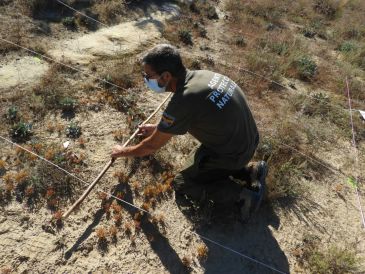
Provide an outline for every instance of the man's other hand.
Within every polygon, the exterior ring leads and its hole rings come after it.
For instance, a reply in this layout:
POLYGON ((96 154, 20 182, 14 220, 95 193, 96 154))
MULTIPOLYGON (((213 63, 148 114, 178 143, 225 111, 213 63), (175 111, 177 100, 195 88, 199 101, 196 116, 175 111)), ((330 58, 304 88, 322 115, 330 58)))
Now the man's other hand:
POLYGON ((152 135, 152 134, 156 128, 157 125, 155 124, 144 124, 146 125, 141 125, 139 126, 139 130, 137 134, 139 136, 147 137, 151 135, 152 135))
POLYGON ((114 159, 118 158, 119 157, 123 156, 124 147, 119 145, 115 145, 112 150, 111 158, 112 157, 114 159))

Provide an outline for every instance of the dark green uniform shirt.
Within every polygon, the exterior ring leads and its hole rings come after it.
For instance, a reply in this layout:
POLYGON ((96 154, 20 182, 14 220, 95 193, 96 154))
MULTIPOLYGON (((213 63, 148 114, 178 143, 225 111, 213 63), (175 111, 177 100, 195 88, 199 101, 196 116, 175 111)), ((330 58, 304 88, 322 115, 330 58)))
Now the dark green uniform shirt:
POLYGON ((237 169, 242 168, 251 158, 257 146, 258 140, 258 132, 257 127, 242 90, 237 85, 234 81, 223 75, 205 70, 199 70, 193 71, 187 70, 185 81, 179 84, 168 105, 165 110, 157 129, 166 133, 181 135, 188 132, 203 144, 202 145, 210 151, 220 159, 218 164, 220 168, 237 169))

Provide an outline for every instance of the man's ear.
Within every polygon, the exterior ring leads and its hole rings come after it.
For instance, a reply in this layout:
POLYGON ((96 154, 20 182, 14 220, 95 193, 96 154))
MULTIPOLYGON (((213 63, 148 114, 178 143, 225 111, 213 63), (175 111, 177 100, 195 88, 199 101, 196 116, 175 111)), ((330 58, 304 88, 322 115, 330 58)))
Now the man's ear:
POLYGON ((173 77, 171 73, 167 71, 165 71, 162 76, 165 82, 170 82, 170 81, 173 77))

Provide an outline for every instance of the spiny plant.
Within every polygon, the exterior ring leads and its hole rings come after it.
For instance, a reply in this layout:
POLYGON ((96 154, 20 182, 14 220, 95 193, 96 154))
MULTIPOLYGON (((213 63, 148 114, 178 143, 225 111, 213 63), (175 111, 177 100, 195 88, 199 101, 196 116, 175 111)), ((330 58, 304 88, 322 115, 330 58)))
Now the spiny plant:
POLYGON ((54 213, 52 218, 55 223, 57 227, 61 227, 63 223, 62 224, 62 220, 63 212, 60 210, 59 210, 54 213))
POLYGON ((79 145, 81 148, 85 148, 85 144, 87 143, 87 140, 84 138, 81 137, 77 139, 77 141, 79 145))
POLYGON ((245 38, 243 36, 239 36, 234 39, 234 44, 240 47, 245 47, 247 44, 245 38))
POLYGON ((5 192, 9 195, 14 189, 15 188, 14 183, 14 178, 12 173, 7 173, 2 177, 4 184, 3 188, 5 192))
POLYGON ((69 30, 75 30, 77 27, 77 25, 74 17, 66 17, 62 19, 62 24, 69 30))
POLYGON ((116 171, 113 175, 113 177, 117 178, 119 183, 126 183, 128 179, 128 176, 124 173, 120 171, 116 171))
POLYGON ((0 176, 3 175, 3 172, 4 174, 7 166, 7 163, 5 161, 0 159, 0 176))
POLYGON ((62 98, 59 103, 61 109, 65 112, 72 112, 76 110, 77 104, 76 100, 70 97, 64 97, 66 98, 62 98))
POLYGON ((121 213, 123 208, 114 200, 111 205, 111 209, 112 209, 114 214, 121 213))
POLYGON ((151 216, 150 220, 154 225, 158 225, 159 223, 163 228, 165 225, 165 216, 161 213, 162 214, 158 214, 151 216))
MULTIPOLYGON (((98 23, 92 20, 91 20, 83 15, 79 14, 75 14, 76 22, 79 26, 82 26, 88 29, 89 30, 95 31, 98 27, 98 23)), ((88 9, 83 12, 87 15, 87 16, 95 19, 98 20, 99 15, 94 13, 90 10, 88 9)))
POLYGON ((141 207, 143 209, 147 211, 149 211, 151 207, 151 203, 149 202, 144 202, 141 207))
POLYGON ((18 110, 16 106, 11 106, 8 110, 6 116, 7 119, 12 122, 16 121, 19 117, 18 116, 18 110))
POLYGON ((141 185, 139 181, 136 180, 132 182, 131 185, 132 190, 134 191, 137 196, 139 194, 139 190, 141 187, 141 185))
POLYGON ((14 140, 21 142, 23 142, 29 139, 32 134, 32 124, 27 123, 23 122, 20 122, 15 125, 12 128, 10 132, 10 134, 14 140))
POLYGON ((197 248, 197 256, 199 260, 202 260, 207 258, 208 253, 208 249, 205 244, 200 244, 197 248))
POLYGON ((101 227, 97 228, 95 232, 96 232, 96 234, 98 241, 99 245, 101 243, 105 243, 107 238, 108 233, 107 229, 104 228, 104 227, 101 227))
POLYGON ((141 228, 141 221, 135 220, 134 221, 134 228, 136 233, 140 232, 141 228))
POLYGON ((109 203, 104 203, 102 206, 103 209, 105 213, 109 214, 110 212, 111 204, 109 203))
POLYGON ((178 35, 180 40, 184 43, 188 45, 192 45, 193 43, 191 31, 187 29, 182 29, 178 31, 178 35))
POLYGON ((295 65, 298 72, 299 77, 304 80, 310 80, 314 78, 314 77, 317 73, 318 68, 315 62, 308 56, 302 56, 295 61, 295 65))
POLYGON ((344 53, 348 53, 354 51, 356 48, 355 44, 351 43, 353 42, 346 41, 344 42, 340 45, 339 44, 338 50, 344 53))
POLYGON ((116 226, 120 226, 123 218, 122 214, 119 212, 118 213, 114 213, 113 218, 116 226))
POLYGON ((309 234, 304 236, 302 243, 297 246, 294 250, 293 254, 297 257, 298 262, 312 273, 317 273, 321 274, 330 273, 336 274, 349 273, 357 273, 360 260, 357 258, 355 250, 347 247, 341 247, 337 245, 332 245, 326 248, 324 248, 321 242, 319 236, 309 234))
POLYGON ((120 142, 124 141, 124 137, 126 133, 125 130, 116 130, 114 131, 113 132, 113 136, 115 140, 120 142))
POLYGON ((184 255, 181 261, 182 261, 183 265, 187 268, 191 268, 192 262, 192 260, 189 256, 185 255, 184 255))
POLYGON ((98 192, 97 194, 99 199, 103 202, 105 202, 106 201, 108 197, 107 193, 103 192, 98 192))
POLYGON ((114 225, 112 225, 109 229, 109 234, 114 240, 115 241, 117 236, 118 230, 116 226, 114 225))
POLYGON ((314 3, 313 7, 315 11, 325 16, 330 19, 334 19, 340 9, 339 1, 329 0, 315 0, 314 3))
POLYGON ((75 139, 79 138, 81 134, 81 127, 77 124, 73 122, 71 122, 66 129, 66 133, 67 137, 69 137, 75 139))
POLYGON ((124 226, 124 230, 127 236, 130 236, 132 232, 132 225, 130 223, 126 223, 124 226))
POLYGON ((24 170, 22 170, 20 171, 15 173, 14 175, 14 179, 17 184, 20 185, 24 184, 29 177, 29 175, 28 171, 24 170))

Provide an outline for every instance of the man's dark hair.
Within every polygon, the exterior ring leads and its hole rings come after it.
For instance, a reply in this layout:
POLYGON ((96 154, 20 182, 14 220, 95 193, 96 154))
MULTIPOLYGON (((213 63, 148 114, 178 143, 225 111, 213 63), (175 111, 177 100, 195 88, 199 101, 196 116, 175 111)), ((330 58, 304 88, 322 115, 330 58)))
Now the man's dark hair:
POLYGON ((182 61, 180 54, 176 47, 168 44, 160 44, 149 50, 147 54, 143 57, 142 62, 151 66, 156 73, 161 74, 166 71, 170 72, 173 77, 179 77, 185 72, 185 68, 182 61))

